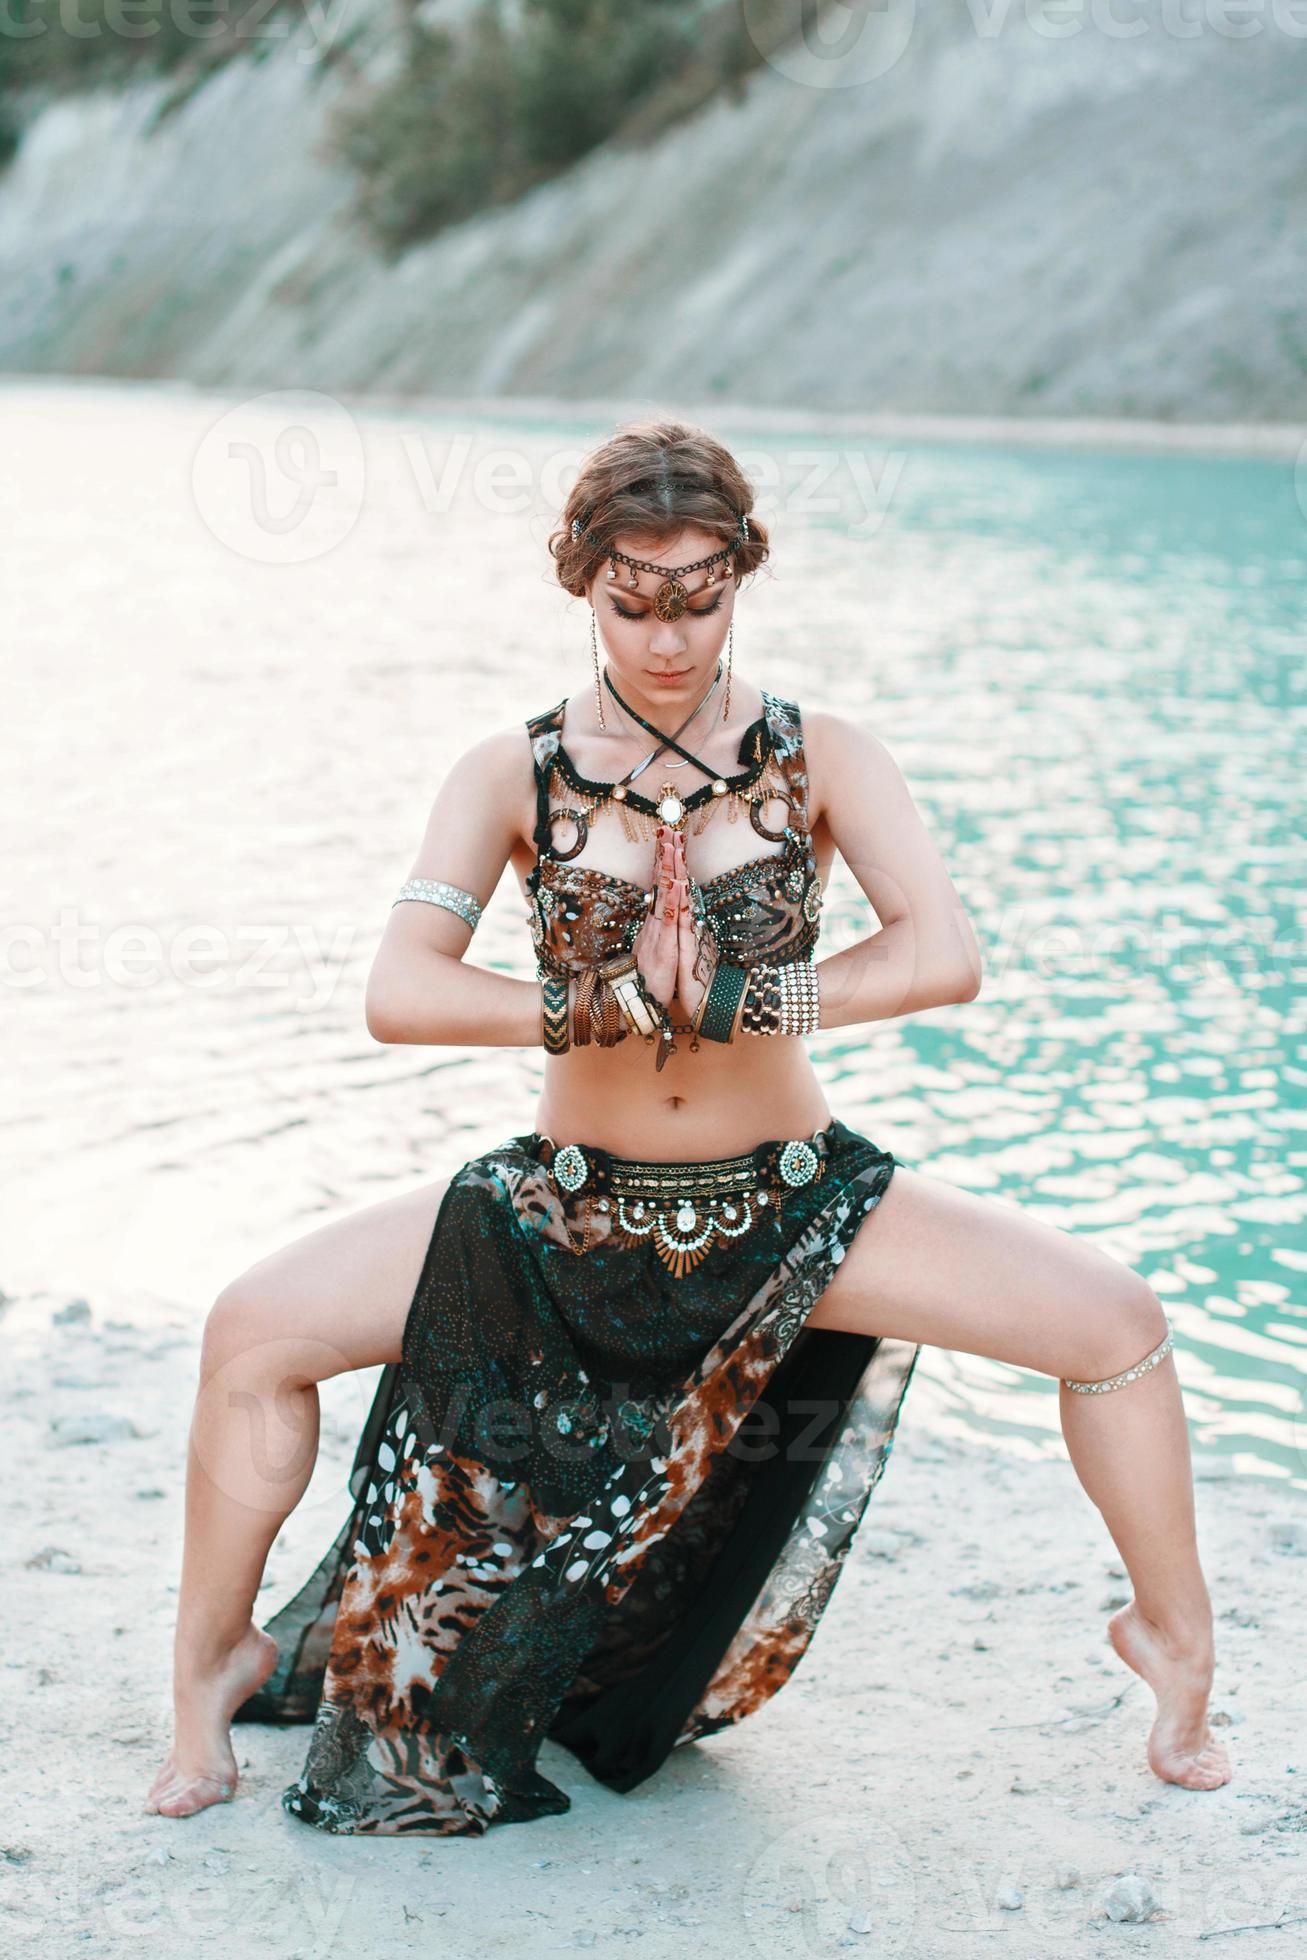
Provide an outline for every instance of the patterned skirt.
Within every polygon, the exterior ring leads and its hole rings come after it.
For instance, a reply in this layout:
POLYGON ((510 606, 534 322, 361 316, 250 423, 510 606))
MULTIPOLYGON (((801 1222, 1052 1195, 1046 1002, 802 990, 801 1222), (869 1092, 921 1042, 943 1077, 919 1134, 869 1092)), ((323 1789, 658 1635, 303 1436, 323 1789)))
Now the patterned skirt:
POLYGON ((918 1345, 804 1325, 894 1171, 894 1157, 836 1118, 811 1138, 769 1141, 741 1158, 643 1168, 590 1145, 556 1147, 537 1132, 510 1138, 462 1166, 444 1193, 404 1332, 401 1360, 384 1368, 349 1477, 354 1509, 306 1585, 265 1627, 281 1648, 274 1675, 236 1711, 236 1721, 314 1723, 303 1772, 280 1799, 292 1816, 330 1833, 457 1835, 568 1810, 571 1799, 536 1766, 545 1739, 564 1746, 601 1783, 626 1792, 651 1775, 675 1748, 741 1721, 784 1685, 808 1646, 889 1454, 918 1345), (670 1182, 667 1199, 646 1187, 654 1169, 670 1182))

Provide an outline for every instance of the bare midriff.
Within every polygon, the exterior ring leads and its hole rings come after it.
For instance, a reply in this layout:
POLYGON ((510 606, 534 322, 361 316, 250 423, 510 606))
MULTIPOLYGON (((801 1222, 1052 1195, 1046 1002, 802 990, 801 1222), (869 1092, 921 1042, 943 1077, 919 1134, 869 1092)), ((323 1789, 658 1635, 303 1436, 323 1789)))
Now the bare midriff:
MULTIPOLYGON (((829 1124, 832 1115, 801 1036, 738 1034, 730 1044, 701 1041, 697 1053, 690 1052, 688 1035, 676 1034, 676 1052, 656 1071, 654 1046, 630 1033, 613 1047, 588 1046, 548 1058, 534 1128, 558 1143, 590 1143, 624 1157, 660 1161, 705 1160, 736 1155, 775 1137, 806 1137, 829 1124)), ((670 1005, 672 1022, 682 1025, 690 1016, 678 999, 670 1005)))

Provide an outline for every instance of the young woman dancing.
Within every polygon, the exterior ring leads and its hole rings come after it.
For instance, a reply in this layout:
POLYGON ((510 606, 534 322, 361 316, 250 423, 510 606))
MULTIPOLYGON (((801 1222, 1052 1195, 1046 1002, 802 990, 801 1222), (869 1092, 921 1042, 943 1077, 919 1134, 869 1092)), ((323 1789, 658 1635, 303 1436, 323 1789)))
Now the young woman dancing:
POLYGON ((959 1349, 1056 1376, 1065 1444, 1129 1571, 1135 1596, 1107 1622, 1113 1648, 1155 1691, 1147 1758, 1158 1777, 1198 1789, 1227 1782, 1231 1766, 1207 1724, 1214 1628, 1197 1546, 1187 1429, 1163 1306, 1140 1275, 1079 1238, 906 1166, 828 1108, 803 1036, 974 998, 981 959, 954 887, 887 748, 857 721, 779 696, 731 670, 739 586, 769 553, 743 471, 703 430, 657 421, 623 427, 585 462, 550 547, 562 586, 590 603, 595 685, 483 739, 452 762, 409 877, 394 902, 367 986, 368 1029, 382 1042, 543 1046, 547 1059, 536 1123, 440 1179, 308 1234, 231 1281, 207 1316, 190 1444, 174 1672, 175 1740, 147 1796, 147 1809, 178 1817, 235 1794, 231 1721, 312 1722, 306 1765, 281 1802, 303 1822, 333 1832, 466 1834, 570 1807, 535 1762, 548 1738, 618 1791, 648 1778, 674 1748, 745 1718, 784 1685, 808 1646, 886 1461, 921 1344, 959 1349), (307 1584, 263 1629, 252 1618, 267 1551, 312 1474, 322 1379, 380 1363, 383 1371, 352 1468, 352 1511, 307 1584), (510 863, 522 883, 538 977, 529 982, 467 962, 479 915, 510 863), (867 895, 880 927, 859 943, 816 961, 824 880, 838 851, 867 895))

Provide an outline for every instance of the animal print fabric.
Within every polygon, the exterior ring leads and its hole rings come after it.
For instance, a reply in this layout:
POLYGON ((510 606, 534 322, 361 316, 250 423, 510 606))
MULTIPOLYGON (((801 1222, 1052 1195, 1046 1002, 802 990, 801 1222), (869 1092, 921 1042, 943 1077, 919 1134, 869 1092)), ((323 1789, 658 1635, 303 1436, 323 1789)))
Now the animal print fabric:
POLYGON ((570 1205, 534 1153, 535 1135, 512 1137, 462 1166, 446 1189, 404 1332, 401 1360, 384 1368, 350 1474, 355 1508, 307 1584, 266 1626, 281 1648, 276 1672, 235 1720, 314 1723, 303 1772, 280 1798, 289 1814, 324 1831, 347 1834, 469 1834, 570 1809, 570 1798, 536 1766, 545 1740, 562 1745, 599 1781, 624 1792, 650 1776, 676 1747, 742 1721, 782 1687, 807 1649, 888 1458, 918 1345, 806 1327, 804 1322, 890 1183, 895 1158, 836 1118, 825 1176, 788 1193, 768 1226, 716 1246, 692 1273, 674 1280, 646 1242, 572 1250, 570 1205))

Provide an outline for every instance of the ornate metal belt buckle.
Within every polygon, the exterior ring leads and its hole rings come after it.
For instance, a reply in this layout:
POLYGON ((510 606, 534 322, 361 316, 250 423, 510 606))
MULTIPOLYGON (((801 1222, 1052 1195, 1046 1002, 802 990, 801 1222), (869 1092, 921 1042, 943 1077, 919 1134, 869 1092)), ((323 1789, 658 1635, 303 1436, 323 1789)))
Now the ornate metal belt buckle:
POLYGON ((792 1140, 787 1142, 779 1158, 778 1168, 780 1176, 787 1185, 796 1188, 809 1184, 817 1174, 818 1155, 811 1144, 803 1140, 792 1140))
POLYGON ((566 1192, 573 1193, 583 1185, 589 1175, 590 1167, 587 1159, 579 1146, 571 1142, 555 1152, 551 1167, 551 1171, 556 1183, 566 1192))

